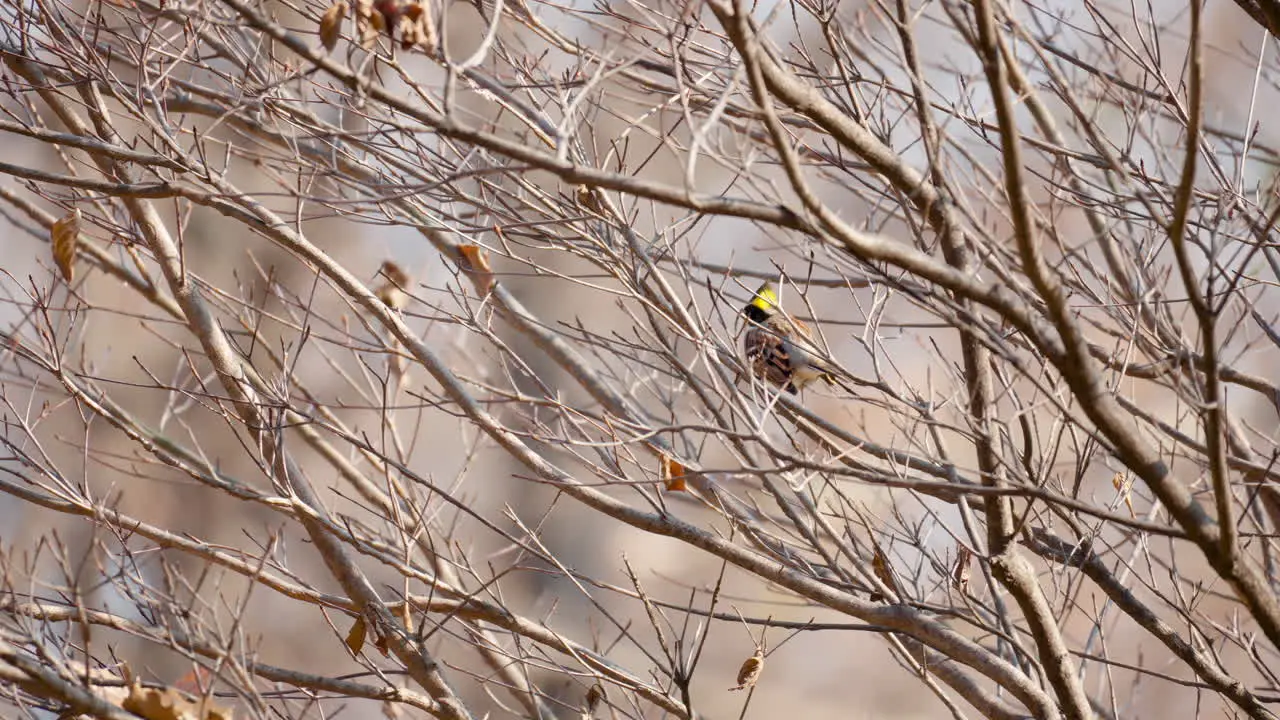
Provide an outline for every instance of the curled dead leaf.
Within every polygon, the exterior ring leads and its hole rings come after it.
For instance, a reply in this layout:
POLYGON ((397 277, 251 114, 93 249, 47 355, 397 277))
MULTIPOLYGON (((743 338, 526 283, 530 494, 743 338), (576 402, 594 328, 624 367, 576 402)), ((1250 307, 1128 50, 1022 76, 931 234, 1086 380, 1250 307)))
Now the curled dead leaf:
POLYGON ((972 552, 966 547, 960 544, 957 551, 957 557, 952 572, 952 579, 954 587, 962 593, 967 593, 970 580, 970 567, 972 556, 972 552))
POLYGON ((375 0, 355 0, 355 8, 356 28, 361 47, 367 50, 375 45, 379 36, 387 27, 385 15, 380 10, 375 8, 375 0))
POLYGON ((144 688, 135 680, 130 684, 127 695, 121 704, 123 709, 148 720, 232 720, 232 711, 205 699, 193 697, 174 688, 144 688))
POLYGON ((399 0, 374 0, 373 8, 382 15, 384 28, 388 28, 394 26, 402 11, 399 0))
POLYGON ((576 198, 578 204, 594 213, 603 214, 603 208, 594 190, 588 186, 584 185, 578 185, 575 190, 576 198))
POLYGON ((752 688, 757 682, 763 668, 764 653, 762 648, 757 648, 756 652, 741 664, 737 677, 737 686, 728 689, 731 691, 743 690, 752 688))
POLYGON ((406 51, 424 42, 426 37, 423 35, 420 23, 411 18, 407 14, 399 16, 397 27, 401 49, 406 51))
POLYGON ((346 645, 354 655, 359 655, 362 650, 366 640, 367 634, 367 625, 365 619, 361 616, 356 619, 346 638, 346 645))
POLYGON ((434 22, 426 6, 420 2, 409 2, 404 6, 399 15, 398 28, 401 39, 401 48, 407 50, 413 47, 420 47, 429 52, 437 45, 437 39, 434 22))
POLYGON ((894 576, 887 557, 882 548, 877 544, 875 544, 872 562, 872 569, 876 577, 882 581, 887 587, 901 598, 902 594, 894 576))
POLYGON ((324 13, 319 24, 319 35, 323 46, 328 50, 333 50, 340 38, 343 23, 350 10, 350 4, 344 0, 336 0, 324 13))
POLYGON ((661 459, 660 476, 666 490, 674 492, 687 491, 687 468, 674 459, 664 455, 661 459))
POLYGON ((492 268, 489 262, 488 251, 478 245, 470 244, 462 244, 457 247, 467 265, 467 269, 476 274, 480 280, 480 286, 486 291, 492 290, 494 283, 492 268))
POLYGON ((370 18, 370 25, 362 39, 366 47, 371 47, 376 41, 377 36, 386 30, 385 16, 380 13, 374 13, 370 18), (368 33, 372 33, 371 37, 368 33))
POLYGON ((587 693, 584 705, 584 715, 590 717, 594 714, 604 696, 604 691, 602 686, 598 684, 594 684, 587 693))
POLYGON ((74 265, 80 240, 81 210, 75 208, 54 223, 51 229, 51 239, 53 259, 66 283, 74 282, 74 265))

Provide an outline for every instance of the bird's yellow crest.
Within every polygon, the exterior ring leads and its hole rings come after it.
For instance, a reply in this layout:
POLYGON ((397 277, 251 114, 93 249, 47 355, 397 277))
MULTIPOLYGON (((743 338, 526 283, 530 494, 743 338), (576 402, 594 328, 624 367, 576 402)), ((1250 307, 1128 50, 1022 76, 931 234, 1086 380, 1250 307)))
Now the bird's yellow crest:
POLYGON ((772 314, 780 310, 779 299, 776 285, 772 281, 767 281, 758 289, 750 304, 768 314, 772 314))

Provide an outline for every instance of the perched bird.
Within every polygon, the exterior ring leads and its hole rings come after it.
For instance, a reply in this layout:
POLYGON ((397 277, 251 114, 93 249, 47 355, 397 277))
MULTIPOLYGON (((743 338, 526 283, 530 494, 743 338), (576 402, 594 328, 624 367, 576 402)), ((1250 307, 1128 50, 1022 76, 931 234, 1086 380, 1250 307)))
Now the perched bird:
POLYGON ((758 289, 750 303, 744 307, 743 314, 749 323, 744 339, 744 351, 754 374, 784 388, 788 393, 795 394, 801 388, 816 379, 821 379, 829 384, 833 384, 833 367, 820 358, 808 327, 800 321, 789 317, 780 309, 776 284, 767 281, 758 289))

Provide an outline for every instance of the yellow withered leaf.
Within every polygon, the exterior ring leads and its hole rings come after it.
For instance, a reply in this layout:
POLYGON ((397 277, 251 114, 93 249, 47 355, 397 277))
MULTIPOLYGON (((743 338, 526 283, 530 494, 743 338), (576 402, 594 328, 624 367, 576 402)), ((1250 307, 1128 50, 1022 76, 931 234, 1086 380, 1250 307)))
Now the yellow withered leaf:
POLYGON ((585 700, 584 711, 586 716, 592 716, 595 712, 604 696, 604 691, 601 685, 595 683, 587 693, 585 700))
POLYGON ((457 247, 462 257, 467 264, 469 270, 477 275, 481 281, 481 285, 486 291, 491 290, 494 284, 494 280, 487 250, 477 245, 471 244, 462 244, 457 247))
POLYGON ((319 34, 322 45, 328 50, 333 50, 341 36, 342 27, 345 19, 350 10, 350 6, 346 0, 336 0, 324 13, 319 24, 319 34))
POLYGON ((346 644, 349 649, 354 655, 358 655, 362 650, 366 640, 367 634, 367 627, 365 619, 362 616, 357 618, 346 638, 346 644))
POLYGON ((53 224, 51 231, 52 254, 55 263, 66 282, 71 283, 74 279, 74 264, 79 243, 81 219, 81 212, 78 208, 72 210, 53 224))
POLYGON ((660 477, 667 491, 675 492, 687 491, 687 468, 677 461, 665 455, 661 457, 660 477))
POLYGON ((1130 513, 1131 517, 1136 518, 1136 514, 1131 494, 1131 490, 1132 484, 1131 480, 1126 480, 1124 472, 1118 472, 1113 477, 1112 483, 1117 492, 1121 494, 1122 498, 1130 513))

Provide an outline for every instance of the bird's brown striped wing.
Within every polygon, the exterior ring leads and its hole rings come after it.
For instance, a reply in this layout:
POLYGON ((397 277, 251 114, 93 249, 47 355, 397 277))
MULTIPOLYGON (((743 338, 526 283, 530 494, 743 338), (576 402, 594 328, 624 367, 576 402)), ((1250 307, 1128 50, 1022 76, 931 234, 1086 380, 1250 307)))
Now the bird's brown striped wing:
POLYGON ((791 383, 792 371, 792 363, 787 344, 780 336, 768 329, 757 326, 749 329, 744 338, 744 350, 754 374, 776 385, 785 386, 788 392, 795 394, 797 388, 791 383))

